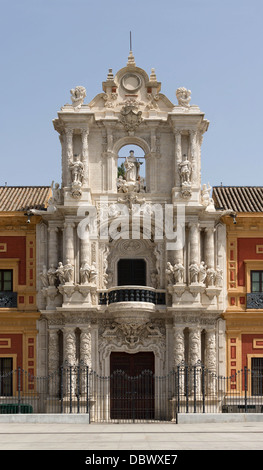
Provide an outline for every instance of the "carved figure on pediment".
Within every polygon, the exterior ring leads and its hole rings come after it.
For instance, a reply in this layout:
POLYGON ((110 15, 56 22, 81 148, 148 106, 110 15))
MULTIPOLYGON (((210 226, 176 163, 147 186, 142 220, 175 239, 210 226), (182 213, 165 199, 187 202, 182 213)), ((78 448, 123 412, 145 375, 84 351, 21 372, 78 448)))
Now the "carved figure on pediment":
POLYGON ((206 275, 207 277, 207 267, 204 262, 205 261, 202 261, 199 268, 199 282, 203 284, 204 282, 205 284, 206 275))
POLYGON ((39 276, 43 287, 47 287, 49 286, 49 282, 48 278, 47 269, 45 265, 43 265, 42 271, 39 276))
POLYGON ((188 108, 190 107, 191 94, 191 90, 187 90, 185 87, 181 87, 176 90, 176 95, 178 102, 179 106, 185 107, 188 108))
POLYGON ((73 273, 74 269, 73 266, 67 258, 66 266, 65 264, 64 267, 64 276, 65 282, 72 282, 73 280, 73 273))
POLYGON ((82 105, 86 96, 86 91, 85 87, 81 86, 76 86, 76 88, 70 90, 71 96, 72 104, 74 108, 79 109, 82 105))
POLYGON ((53 189, 53 182, 52 184, 52 195, 49 199, 48 201, 48 205, 55 206, 53 205, 60 204, 61 202, 61 189, 59 187, 59 183, 55 183, 55 187, 53 189))
POLYGON ((203 186, 201 192, 201 202, 204 207, 209 208, 214 208, 214 202, 213 198, 210 197, 210 192, 212 188, 211 187, 209 183, 207 184, 209 185, 203 184, 203 186))
POLYGON ((199 272, 200 271, 199 267, 196 263, 192 263, 189 267, 190 279, 190 283, 196 283, 198 282, 198 278, 199 272))
POLYGON ((60 284, 64 284, 65 280, 64 275, 64 267, 62 262, 60 262, 59 261, 58 266, 56 270, 56 274, 60 284))

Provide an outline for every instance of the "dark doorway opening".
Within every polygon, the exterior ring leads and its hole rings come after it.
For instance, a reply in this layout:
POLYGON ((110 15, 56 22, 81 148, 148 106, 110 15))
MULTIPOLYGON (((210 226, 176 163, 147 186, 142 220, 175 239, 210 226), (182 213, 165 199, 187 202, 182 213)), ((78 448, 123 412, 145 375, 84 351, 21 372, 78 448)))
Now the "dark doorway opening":
POLYGON ((110 357, 111 387, 110 385, 111 398, 110 402, 111 406, 111 419, 126 420, 150 420, 154 419, 154 356, 153 352, 141 352, 134 354, 130 354, 122 352, 113 352, 110 357))
POLYGON ((118 263, 118 286, 137 285, 142 286, 146 286, 146 263, 144 259, 120 259, 118 263))

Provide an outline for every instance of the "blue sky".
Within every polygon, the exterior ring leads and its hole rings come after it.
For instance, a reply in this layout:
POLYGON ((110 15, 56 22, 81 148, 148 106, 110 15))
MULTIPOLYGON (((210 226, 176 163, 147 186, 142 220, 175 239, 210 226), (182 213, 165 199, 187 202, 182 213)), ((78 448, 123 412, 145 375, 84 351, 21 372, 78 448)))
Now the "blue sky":
POLYGON ((97 0, 0 0, 1 87, 0 128, 1 161, 0 172, 0 185, 50 185, 52 180, 61 182, 61 155, 59 139, 52 122, 61 106, 70 102, 70 89, 82 84, 87 90, 86 104, 102 89, 102 83, 106 78, 109 67, 115 73, 126 64, 129 51, 129 32, 132 31, 132 42, 136 65, 150 73, 152 67, 156 69, 157 79, 162 82, 162 92, 177 105, 175 92, 178 87, 184 86, 192 91, 191 103, 198 105, 210 122, 209 130, 204 136, 202 148, 202 181, 215 185, 263 185, 263 149, 262 145, 263 123, 263 29, 262 24, 263 0, 97 0))

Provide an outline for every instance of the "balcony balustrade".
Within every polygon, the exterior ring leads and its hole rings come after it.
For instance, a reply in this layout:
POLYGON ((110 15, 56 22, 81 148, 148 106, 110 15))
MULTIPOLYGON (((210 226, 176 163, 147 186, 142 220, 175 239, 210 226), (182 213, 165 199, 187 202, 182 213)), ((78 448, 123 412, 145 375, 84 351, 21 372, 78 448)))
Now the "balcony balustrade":
POLYGON ((107 290, 99 293, 99 305, 108 305, 113 303, 122 302, 142 302, 151 303, 157 305, 166 305, 165 290, 158 290, 150 287, 140 286, 117 286, 119 287, 114 287, 107 290))
POLYGON ((17 292, 0 291, 0 308, 16 308, 17 306, 17 292))
POLYGON ((258 292, 260 293, 248 293, 247 296, 247 304, 246 308, 249 309, 263 309, 263 292, 258 292))

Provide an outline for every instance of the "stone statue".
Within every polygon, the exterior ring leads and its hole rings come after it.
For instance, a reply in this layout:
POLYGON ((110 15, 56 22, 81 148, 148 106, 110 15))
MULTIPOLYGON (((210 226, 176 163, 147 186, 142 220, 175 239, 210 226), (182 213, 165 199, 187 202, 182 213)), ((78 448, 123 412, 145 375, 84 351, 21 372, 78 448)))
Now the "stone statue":
POLYGON ((199 268, 197 264, 195 263, 194 263, 189 266, 190 280, 191 283, 196 283, 198 282, 199 268))
POLYGON ((74 108, 79 109, 82 105, 86 96, 86 89, 82 86, 78 86, 74 89, 70 89, 72 104, 74 108))
POLYGON ((190 107, 191 94, 191 90, 187 90, 186 88, 182 87, 181 87, 176 90, 176 95, 178 102, 179 106, 185 107, 188 108, 190 107))
POLYGON ((65 282, 70 282, 70 284, 73 280, 73 266, 67 258, 66 265, 64 265, 64 276, 65 282))
POLYGON ((58 266, 56 272, 56 274, 60 284, 64 284, 65 280, 64 275, 64 267, 61 261, 60 263, 59 261, 58 266))
POLYGON ((139 163, 134 155, 134 150, 133 152, 131 149, 130 154, 128 157, 127 156, 124 164, 126 171, 126 180, 127 182, 131 181, 132 182, 136 182, 139 176, 140 163, 139 163))
POLYGON ((47 273, 48 278, 49 286, 55 286, 56 284, 57 278, 56 269, 53 264, 52 264, 47 273))
POLYGON ((174 285, 174 272, 172 264, 169 262, 167 262, 166 275, 167 281, 168 279, 168 284, 170 284, 174 285))
POLYGON ((40 272, 40 279, 42 283, 43 288, 44 287, 48 287, 49 285, 47 270, 46 266, 44 264, 43 267, 41 274, 40 272))
POLYGON ((223 279, 223 270, 218 266, 216 267, 215 278, 215 286, 218 287, 222 287, 223 279))
POLYGON ((205 265, 204 261, 202 261, 199 268, 199 282, 203 284, 205 283, 206 278, 207 274, 206 270, 207 266, 205 265))
POLYGON ((187 158, 187 156, 185 155, 183 155, 183 159, 181 163, 179 165, 179 170, 182 184, 186 183, 190 183, 191 165, 191 164, 187 158))
POLYGON ((80 269, 80 273, 81 283, 83 284, 88 283, 89 279, 89 277, 90 267, 87 261, 84 261, 80 269))
POLYGON ((213 268, 209 268, 207 271, 207 285, 210 286, 214 286, 216 272, 215 271, 213 268))
POLYGON ((97 272, 95 264, 92 264, 90 268, 89 279, 90 283, 93 284, 96 282, 97 272))
POLYGON ((75 160, 70 163, 70 168, 72 176, 72 183, 82 183, 83 176, 84 172, 84 166, 80 159, 80 156, 78 155, 77 154, 75 160))
POLYGON ((183 281, 184 272, 185 268, 184 267, 181 263, 176 263, 178 264, 175 264, 173 269, 174 273, 174 277, 175 283, 182 283, 183 281))

